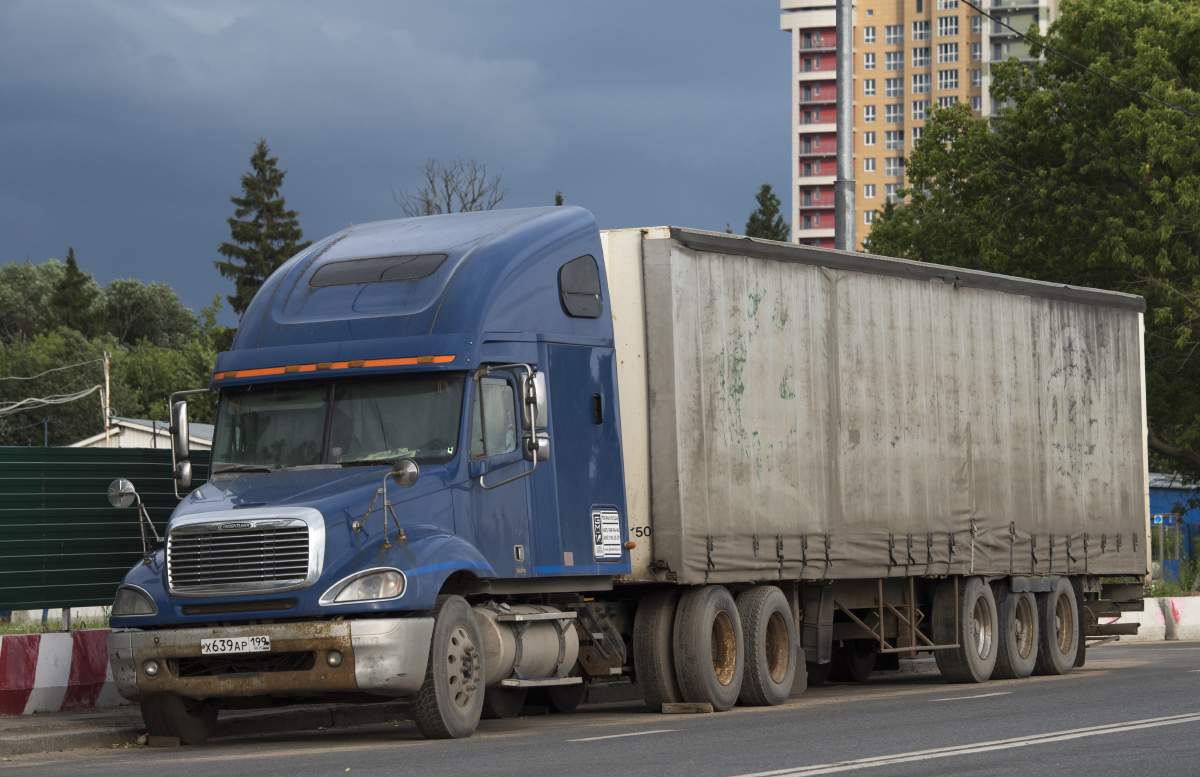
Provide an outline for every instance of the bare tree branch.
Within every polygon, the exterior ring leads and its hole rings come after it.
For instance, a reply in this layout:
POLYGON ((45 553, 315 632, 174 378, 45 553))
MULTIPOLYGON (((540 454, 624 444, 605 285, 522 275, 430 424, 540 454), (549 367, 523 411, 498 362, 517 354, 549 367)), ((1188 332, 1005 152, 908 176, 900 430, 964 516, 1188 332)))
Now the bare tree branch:
POLYGON ((441 163, 432 157, 428 159, 422 170, 424 181, 421 187, 414 192, 406 191, 398 193, 392 187, 393 199, 408 217, 490 210, 496 207, 509 192, 500 188, 502 172, 489 179, 485 165, 473 158, 465 159, 460 157, 448 163, 441 163))
POLYGON ((1175 447, 1168 444, 1159 439, 1152 432, 1148 436, 1148 443, 1150 448, 1163 455, 1172 458, 1188 460, 1198 467, 1200 467, 1200 454, 1195 452, 1175 447))

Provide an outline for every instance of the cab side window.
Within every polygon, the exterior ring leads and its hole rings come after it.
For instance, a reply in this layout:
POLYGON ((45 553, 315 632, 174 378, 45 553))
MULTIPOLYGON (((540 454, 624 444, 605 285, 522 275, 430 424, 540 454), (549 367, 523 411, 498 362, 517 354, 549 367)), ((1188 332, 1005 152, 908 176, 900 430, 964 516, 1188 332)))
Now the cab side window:
POLYGON ((574 317, 598 318, 602 314, 603 306, 598 269, 595 259, 590 255, 585 255, 564 264, 559 271, 559 282, 562 305, 567 315, 574 317))
POLYGON ((504 379, 492 378, 482 378, 479 382, 473 404, 472 437, 471 458, 481 458, 514 452, 517 447, 515 396, 513 385, 504 379))

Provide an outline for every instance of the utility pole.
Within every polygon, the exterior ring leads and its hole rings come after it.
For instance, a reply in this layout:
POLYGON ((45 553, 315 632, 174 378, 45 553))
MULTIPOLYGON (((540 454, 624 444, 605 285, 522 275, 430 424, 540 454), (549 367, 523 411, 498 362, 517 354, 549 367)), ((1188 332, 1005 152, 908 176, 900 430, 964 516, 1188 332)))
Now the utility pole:
POLYGON ((104 388, 103 405, 105 438, 106 448, 110 447, 110 425, 111 411, 110 388, 110 365, 109 354, 106 350, 104 353, 104 388))
POLYGON ((836 87, 837 177, 835 183, 835 249, 851 251, 856 250, 855 227, 855 190, 853 156, 853 9, 852 0, 836 0, 835 13, 836 37, 836 87))
POLYGON ((44 433, 44 447, 48 447, 48 417, 44 417, 43 421, 44 433))

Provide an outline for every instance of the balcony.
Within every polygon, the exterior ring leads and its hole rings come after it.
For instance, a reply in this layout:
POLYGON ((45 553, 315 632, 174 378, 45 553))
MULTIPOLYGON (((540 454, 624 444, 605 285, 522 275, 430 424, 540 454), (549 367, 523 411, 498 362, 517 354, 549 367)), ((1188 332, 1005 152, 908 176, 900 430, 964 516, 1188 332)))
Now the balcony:
POLYGON ((824 105, 836 103, 836 92, 834 89, 833 93, 827 96, 822 96, 814 95, 808 98, 801 96, 799 103, 801 105, 824 105))
POLYGON ((815 39, 808 43, 801 39, 800 52, 832 52, 836 51, 835 39, 815 39))
POLYGON ((836 156, 836 147, 831 145, 828 149, 813 148, 808 150, 801 150, 799 154, 801 158, 831 157, 836 156))

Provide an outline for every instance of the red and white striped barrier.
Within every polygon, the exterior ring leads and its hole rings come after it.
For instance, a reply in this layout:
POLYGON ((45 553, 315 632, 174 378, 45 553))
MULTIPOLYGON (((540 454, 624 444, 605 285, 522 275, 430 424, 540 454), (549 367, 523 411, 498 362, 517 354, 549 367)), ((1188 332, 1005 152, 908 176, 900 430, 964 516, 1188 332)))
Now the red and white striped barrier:
POLYGON ((0 637, 0 715, 16 715, 94 707, 114 706, 128 703, 117 693, 109 665, 105 638, 110 629, 96 629, 59 633, 7 635, 0 637))
POLYGON ((1123 623, 1140 623, 1137 635, 1120 637, 1120 642, 1138 642, 1186 640, 1200 640, 1200 597, 1163 597, 1161 598, 1147 598, 1144 602, 1144 610, 1140 612, 1125 612, 1114 622, 1123 623))

